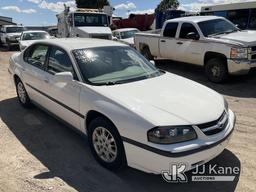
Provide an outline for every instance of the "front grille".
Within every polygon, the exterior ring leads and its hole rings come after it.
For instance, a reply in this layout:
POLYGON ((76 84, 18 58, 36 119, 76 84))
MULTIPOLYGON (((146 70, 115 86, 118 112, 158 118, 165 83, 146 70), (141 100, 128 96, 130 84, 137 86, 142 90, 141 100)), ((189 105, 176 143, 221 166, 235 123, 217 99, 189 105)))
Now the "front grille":
POLYGON ((197 127, 199 127, 205 135, 213 135, 219 133, 225 129, 227 127, 228 123, 228 116, 226 112, 224 111, 223 113, 217 120, 201 124, 197 125, 197 127))

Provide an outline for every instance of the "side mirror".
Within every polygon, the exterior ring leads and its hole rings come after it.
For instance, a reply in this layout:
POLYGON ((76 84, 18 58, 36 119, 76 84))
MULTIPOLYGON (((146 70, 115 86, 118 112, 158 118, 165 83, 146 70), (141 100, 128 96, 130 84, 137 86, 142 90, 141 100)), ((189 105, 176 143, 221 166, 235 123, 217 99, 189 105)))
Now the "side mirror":
POLYGON ((150 63, 154 65, 155 67, 155 61, 154 60, 150 60, 150 63))
POLYGON ((187 34, 186 37, 187 39, 198 40, 199 40, 200 36, 194 32, 191 32, 187 34))
POLYGON ((17 39, 16 37, 17 41, 18 41, 22 40, 21 39, 19 36, 17 39))
POLYGON ((70 72, 59 72, 61 73, 56 73, 54 76, 54 80, 57 82, 68 82, 73 80, 73 74, 70 72))

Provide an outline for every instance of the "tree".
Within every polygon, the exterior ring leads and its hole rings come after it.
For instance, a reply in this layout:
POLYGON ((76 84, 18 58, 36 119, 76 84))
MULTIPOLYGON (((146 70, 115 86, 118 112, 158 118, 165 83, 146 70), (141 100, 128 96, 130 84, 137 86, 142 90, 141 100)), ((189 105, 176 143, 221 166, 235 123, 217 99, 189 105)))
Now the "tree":
POLYGON ((105 5, 109 5, 109 1, 107 0, 76 0, 77 7, 80 8, 86 8, 97 9, 101 8, 100 9, 104 7, 105 5))
POLYGON ((179 1, 177 0, 162 0, 155 10, 155 12, 166 11, 164 10, 172 9, 176 10, 179 6, 179 1))

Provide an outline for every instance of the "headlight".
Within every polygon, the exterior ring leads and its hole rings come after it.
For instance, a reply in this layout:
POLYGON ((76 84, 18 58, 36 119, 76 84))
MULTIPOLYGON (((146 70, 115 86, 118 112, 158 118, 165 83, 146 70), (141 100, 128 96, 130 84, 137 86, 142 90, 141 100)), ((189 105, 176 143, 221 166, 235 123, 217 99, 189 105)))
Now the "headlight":
POLYGON ((148 131, 147 135, 148 137, 148 141, 159 144, 170 144, 187 141, 192 140, 197 138, 197 136, 194 129, 190 126, 168 126, 166 127, 157 127, 152 129, 148 131))
POLYGON ((237 59, 237 58, 239 59, 244 58, 248 58, 248 49, 246 48, 231 48, 230 57, 231 58, 237 59))

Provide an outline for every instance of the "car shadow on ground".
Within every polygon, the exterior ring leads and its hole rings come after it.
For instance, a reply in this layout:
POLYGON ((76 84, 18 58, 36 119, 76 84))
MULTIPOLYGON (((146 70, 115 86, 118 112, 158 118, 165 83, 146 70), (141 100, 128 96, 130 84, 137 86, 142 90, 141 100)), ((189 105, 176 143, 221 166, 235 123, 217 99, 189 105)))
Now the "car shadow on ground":
POLYGON ((202 84, 208 87, 213 89, 218 92, 225 95, 238 97, 251 98, 256 98, 256 70, 251 70, 249 74, 248 75, 234 76, 230 76, 230 77, 227 81, 227 82, 220 84, 210 83, 204 74, 204 71, 202 67, 197 66, 189 64, 177 62, 175 61, 159 61, 156 66, 161 69, 187 78, 202 84))
MULTIPOLYGON (((231 182, 191 182, 184 184, 173 184, 165 182, 160 175, 149 174, 130 168, 114 173, 103 168, 94 160, 91 154, 85 138, 77 134, 66 126, 39 109, 35 107, 31 109, 25 109, 20 106, 16 98, 10 98, 0 102, 0 118, 29 152, 37 158, 49 171, 39 173, 34 175, 33 179, 46 179, 55 177, 59 177, 70 186, 79 191, 155 191, 198 191, 202 190, 213 191, 223 191, 227 192, 235 190, 239 179, 239 175, 237 175, 235 181, 231 182)), ((223 166, 240 167, 240 161, 231 151, 225 150, 222 154, 209 163, 216 164, 223 166)), ((191 172, 189 172, 187 177, 191 176, 191 172)))

